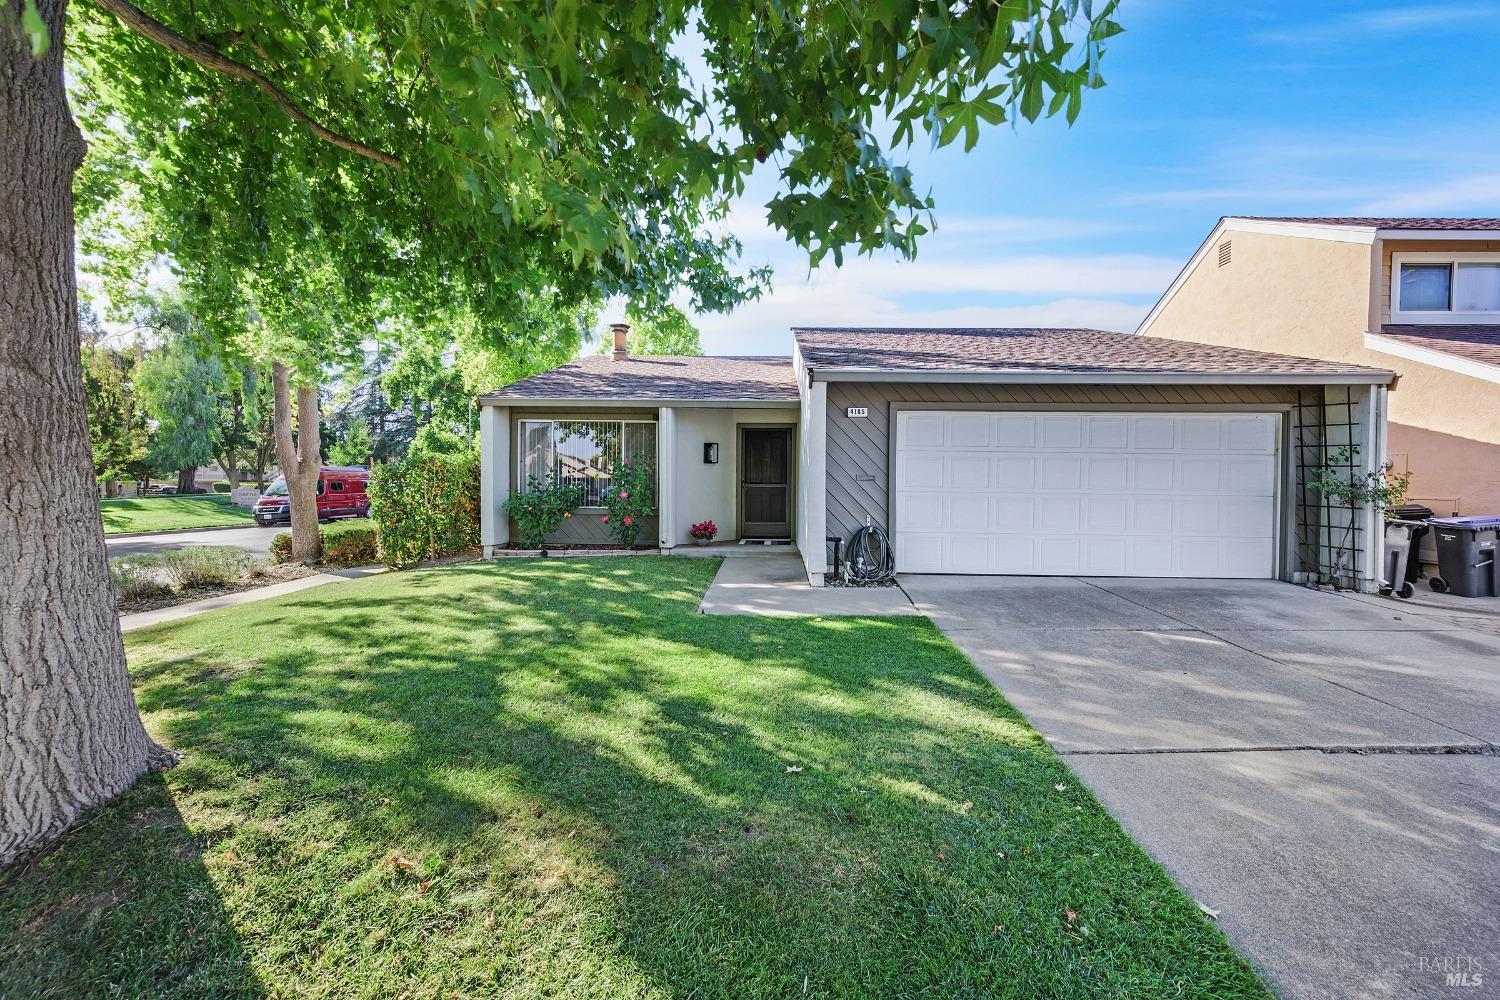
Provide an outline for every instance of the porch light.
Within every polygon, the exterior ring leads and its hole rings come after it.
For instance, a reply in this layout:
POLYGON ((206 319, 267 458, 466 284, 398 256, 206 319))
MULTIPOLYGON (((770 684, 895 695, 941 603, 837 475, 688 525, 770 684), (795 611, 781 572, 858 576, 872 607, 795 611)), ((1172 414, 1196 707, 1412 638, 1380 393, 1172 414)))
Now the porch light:
POLYGON ((717 464, 719 461, 719 444, 716 442, 707 442, 704 444, 703 457, 704 464, 717 464))

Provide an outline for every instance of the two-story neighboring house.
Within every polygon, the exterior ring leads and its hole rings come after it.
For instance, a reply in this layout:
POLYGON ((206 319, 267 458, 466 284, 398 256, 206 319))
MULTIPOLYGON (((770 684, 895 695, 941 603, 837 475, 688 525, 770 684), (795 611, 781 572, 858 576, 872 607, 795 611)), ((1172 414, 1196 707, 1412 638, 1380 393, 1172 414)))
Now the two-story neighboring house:
POLYGON ((1500 513, 1500 218, 1305 218, 1225 217, 1219 222, 1138 328, 1138 334, 1362 364, 1396 371, 1401 378, 1389 397, 1387 458, 1412 477, 1409 500, 1426 504, 1442 515, 1500 513))

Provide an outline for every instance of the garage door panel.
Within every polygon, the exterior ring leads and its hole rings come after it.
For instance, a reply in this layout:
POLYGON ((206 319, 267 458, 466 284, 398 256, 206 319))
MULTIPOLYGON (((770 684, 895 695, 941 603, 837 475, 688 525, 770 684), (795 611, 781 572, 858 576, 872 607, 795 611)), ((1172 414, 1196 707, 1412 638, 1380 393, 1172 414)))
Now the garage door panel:
POLYGON ((895 496, 897 566, 905 572, 1241 577, 1268 578, 1275 569, 1278 417, 1274 414, 986 413, 971 411, 909 411, 898 416, 895 496))
POLYGON ((1132 433, 1131 447, 1137 450, 1173 450, 1176 446, 1176 422, 1171 416, 1135 416, 1130 418, 1132 433))
POLYGON ((1013 490, 1032 490, 1036 485, 1036 459, 1029 457, 1021 457, 1001 454, 992 459, 992 467, 994 474, 994 483, 998 488, 1013 490))
POLYGON ((1071 456, 1043 455, 1039 460, 1041 473, 1039 487, 1048 490, 1077 490, 1083 487, 1083 459, 1071 456))
POLYGON ((947 424, 946 446, 956 448, 971 448, 986 449, 991 445, 990 434, 993 421, 991 415, 982 413, 956 415, 947 424))
POLYGON ((1122 451, 1129 447, 1129 418, 1122 416, 1092 416, 1087 418, 1086 431, 1086 444, 1088 448, 1096 450, 1122 451))
POLYGON ((943 505, 943 493, 927 493, 907 492, 901 494, 898 502, 897 521, 898 530, 922 530, 941 531, 948 527, 945 521, 943 505))
POLYGON ((1055 416, 1049 415, 1042 418, 1041 446, 1045 449, 1074 449, 1082 447, 1084 418, 1080 416, 1055 416))
POLYGON ((987 490, 996 485, 991 478, 991 460, 989 454, 981 453, 962 453, 946 457, 946 486, 955 489, 968 489, 987 490))

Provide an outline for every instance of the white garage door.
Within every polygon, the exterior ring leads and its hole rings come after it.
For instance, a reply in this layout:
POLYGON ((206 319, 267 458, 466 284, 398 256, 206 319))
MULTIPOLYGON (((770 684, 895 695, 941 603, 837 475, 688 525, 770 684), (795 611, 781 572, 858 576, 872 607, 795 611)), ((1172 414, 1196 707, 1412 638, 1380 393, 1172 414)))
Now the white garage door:
POLYGON ((895 485, 895 550, 899 571, 940 573, 1265 578, 1275 574, 1278 415, 1274 414, 1219 414, 899 411, 895 485))

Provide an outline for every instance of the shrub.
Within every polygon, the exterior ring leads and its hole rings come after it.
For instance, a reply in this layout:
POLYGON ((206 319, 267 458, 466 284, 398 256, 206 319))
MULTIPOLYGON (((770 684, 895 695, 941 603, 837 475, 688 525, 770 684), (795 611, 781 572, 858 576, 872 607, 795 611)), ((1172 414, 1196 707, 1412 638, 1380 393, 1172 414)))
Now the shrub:
POLYGON ((375 526, 367 521, 349 521, 335 524, 321 530, 322 550, 320 561, 323 565, 339 567, 366 565, 379 561, 378 546, 378 533, 375 526))
MULTIPOLYGON (((335 522, 320 528, 321 552, 318 563, 329 566, 351 566, 372 564, 379 561, 377 527, 367 520, 335 522)), ((283 530, 274 537, 270 546, 271 555, 278 562, 285 563, 291 561, 291 533, 283 530)))
POLYGON ((642 525, 641 520, 653 514, 651 488, 653 473, 651 463, 640 453, 632 460, 628 458, 614 471, 612 484, 605 494, 603 500, 607 513, 599 519, 608 526, 610 533, 621 547, 630 548, 636 544, 642 525))
POLYGON ((458 456, 412 459, 381 465, 374 470, 369 485, 371 515, 377 526, 380 557, 387 564, 401 566, 476 546, 480 541, 479 463, 477 454, 471 451, 458 456))
POLYGON ((254 562, 254 558, 247 552, 233 547, 189 547, 159 555, 162 568, 175 589, 228 585, 241 582, 254 562))
POLYGON ((170 593, 172 589, 161 570, 156 556, 126 556, 110 559, 110 573, 118 601, 138 600, 170 593))
POLYGON ((212 485, 213 492, 217 494, 227 494, 231 492, 231 484, 227 481, 215 481, 212 485))
POLYGON ((553 532, 567 519, 571 518, 573 510, 582 504, 585 497, 582 486, 571 486, 555 482, 543 486, 535 476, 529 476, 526 492, 510 496, 503 506, 505 513, 516 520, 520 544, 527 548, 545 548, 545 536, 553 532))

